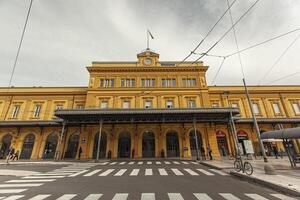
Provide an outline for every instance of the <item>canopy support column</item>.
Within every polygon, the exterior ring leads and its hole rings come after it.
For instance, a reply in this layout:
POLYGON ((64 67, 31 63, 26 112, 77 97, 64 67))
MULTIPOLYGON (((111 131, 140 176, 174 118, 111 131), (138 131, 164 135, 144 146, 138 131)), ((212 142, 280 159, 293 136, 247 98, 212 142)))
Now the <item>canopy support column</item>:
POLYGON ((238 139, 236 129, 232 113, 230 110, 230 117, 229 121, 231 132, 232 134, 235 147, 235 154, 239 156, 240 154, 240 152, 238 146, 238 141, 237 143, 238 139))
POLYGON ((98 139, 97 152, 96 161, 94 162, 98 162, 99 160, 100 148, 101 142, 102 128, 103 124, 103 120, 101 119, 99 122, 99 130, 98 139))
POLYGON ((62 145, 64 135, 66 123, 65 119, 62 123, 63 126, 62 127, 61 134, 59 140, 59 142, 56 149, 55 156, 55 160, 61 160, 62 158, 62 154, 63 152, 60 153, 60 149, 62 145))
POLYGON ((194 134, 196 146, 197 158, 197 160, 201 159, 199 158, 202 157, 201 152, 199 152, 198 140, 197 133, 196 124, 196 120, 195 117, 193 120, 193 124, 194 134))

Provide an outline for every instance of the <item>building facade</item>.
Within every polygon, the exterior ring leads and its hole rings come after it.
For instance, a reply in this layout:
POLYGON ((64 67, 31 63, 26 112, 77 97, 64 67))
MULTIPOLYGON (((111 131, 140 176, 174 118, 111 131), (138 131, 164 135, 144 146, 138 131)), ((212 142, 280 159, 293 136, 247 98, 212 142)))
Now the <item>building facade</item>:
MULTIPOLYGON (((198 156, 205 158, 211 148, 213 157, 219 159, 236 153, 235 140, 239 143, 239 147, 245 154, 244 140, 251 140, 256 156, 261 153, 259 147, 248 103, 242 86, 208 86, 206 80, 206 72, 209 68, 201 62, 176 62, 160 61, 157 53, 147 50, 137 55, 137 62, 93 62, 87 69, 90 75, 88 87, 22 87, 0 88, 0 157, 5 158, 11 146, 20 153, 20 159, 78 159, 113 158, 146 158, 163 157, 172 158, 177 157, 189 159, 198 156), (230 116, 234 116, 235 132, 230 122, 230 116)), ((300 125, 300 86, 249 86, 249 90, 261 132, 283 128, 296 127, 300 125)), ((280 140, 271 140, 263 142, 267 151, 267 155, 271 155, 274 147, 281 151, 286 151, 280 140)), ((296 155, 300 153, 299 140, 293 140, 289 143, 296 155)))

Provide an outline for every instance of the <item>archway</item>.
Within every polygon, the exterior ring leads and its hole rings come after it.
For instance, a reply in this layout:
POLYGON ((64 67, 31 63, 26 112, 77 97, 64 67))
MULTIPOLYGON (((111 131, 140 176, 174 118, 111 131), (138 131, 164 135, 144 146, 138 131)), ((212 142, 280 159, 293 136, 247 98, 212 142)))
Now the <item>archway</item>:
POLYGON ((130 133, 126 132, 124 132, 119 135, 118 144, 118 157, 121 158, 130 158, 131 142, 131 137, 130 133))
POLYGON ((168 132, 166 135, 166 143, 167 153, 167 157, 179 157, 180 155, 179 146, 179 142, 178 133, 176 132, 168 132))
POLYGON ((239 150, 242 155, 246 154, 246 151, 245 146, 243 141, 246 140, 248 140, 248 136, 247 132, 243 131, 244 130, 241 130, 237 131, 238 142, 238 146, 239 150))
MULTIPOLYGON (((107 134, 103 132, 102 131, 101 136, 100 145, 99 158, 105 158, 106 154, 107 140, 107 134)), ((99 133, 97 133, 94 137, 93 154, 93 159, 96 159, 97 158, 98 142, 99 133)))
POLYGON ((57 145, 57 142, 58 138, 56 134, 55 133, 51 133, 47 138, 44 151, 44 155, 43 158, 46 159, 52 159, 54 158, 57 145))
POLYGON ((143 134, 142 143, 142 153, 143 157, 148 158, 155 157, 155 134, 153 132, 149 131, 145 131, 143 134))
POLYGON ((2 138, 2 142, 0 154, 0 158, 6 158, 7 154, 8 156, 10 145, 11 147, 12 136, 9 134, 7 134, 2 138))
MULTIPOLYGON (((197 148, 195 135, 194 130, 191 130, 189 134, 190 143, 191 155, 193 156, 197 156, 197 148)), ((201 151, 201 155, 204 156, 205 151, 204 151, 202 139, 201 133, 197 130, 196 133, 197 140, 198 146, 198 150, 200 151, 199 154, 199 156, 201 151)))
POLYGON ((35 139, 35 135, 33 134, 28 134, 25 138, 23 143, 22 150, 20 155, 20 159, 30 159, 32 154, 33 146, 34 148, 35 139))
POLYGON ((222 157, 224 157, 228 155, 229 155, 229 150, 227 140, 226 134, 223 131, 219 130, 216 133, 216 135, 218 147, 219 152, 222 157))
POLYGON ((66 158, 75 159, 77 154, 79 143, 79 134, 75 133, 73 134, 69 137, 69 139, 67 149, 65 153, 65 157, 63 158, 66 158))

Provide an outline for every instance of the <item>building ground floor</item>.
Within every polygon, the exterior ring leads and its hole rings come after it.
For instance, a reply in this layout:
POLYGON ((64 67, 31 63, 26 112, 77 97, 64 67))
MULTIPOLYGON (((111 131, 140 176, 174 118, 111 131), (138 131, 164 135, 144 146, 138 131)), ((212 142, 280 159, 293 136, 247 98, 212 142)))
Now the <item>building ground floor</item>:
MULTIPOLYGON (((208 159, 210 149, 213 159, 219 159, 235 154, 236 150, 235 142, 236 138, 242 153, 247 154, 247 148, 243 140, 250 140, 254 150, 254 155, 260 155, 261 153, 257 140, 256 134, 251 124, 236 124, 236 136, 231 132, 228 124, 204 123, 166 123, 129 123, 127 124, 105 124, 101 125, 97 124, 66 125, 63 132, 61 126, 38 126, 0 127, 0 158, 6 158, 10 147, 14 148, 19 154, 19 159, 79 159, 84 160, 100 158, 100 159, 107 158, 111 159, 122 158, 130 158, 134 159, 149 158, 180 158, 187 159, 196 158, 197 155, 203 159, 208 159), (101 128, 101 134, 99 134, 101 128)), ((284 153, 287 147, 279 140, 269 140, 263 142, 268 156, 274 156, 274 147, 280 153, 284 153)), ((288 148, 291 148, 295 154, 299 154, 299 140, 291 140, 288 148)), ((260 124, 261 131, 267 131, 274 130, 274 126, 270 124, 260 124)), ((288 124, 285 124, 286 129, 292 126, 288 124)))

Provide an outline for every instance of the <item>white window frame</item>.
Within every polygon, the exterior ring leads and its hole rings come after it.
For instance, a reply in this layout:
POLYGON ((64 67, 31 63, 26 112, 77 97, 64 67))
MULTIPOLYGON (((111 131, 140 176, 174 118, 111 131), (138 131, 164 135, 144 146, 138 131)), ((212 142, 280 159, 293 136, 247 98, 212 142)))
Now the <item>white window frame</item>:
POLYGON ((145 103, 145 108, 148 109, 152 108, 152 100, 146 100, 145 103))
POLYGON ((63 109, 63 105, 59 104, 57 105, 56 106, 55 111, 58 110, 59 110, 63 109))
POLYGON ((188 108, 195 108, 196 106, 196 101, 194 100, 188 100, 188 108))
POLYGON ((107 109, 108 107, 108 101, 101 101, 100 106, 101 109, 107 109))
POLYGON ((259 104, 257 103, 252 103, 252 105, 253 111, 255 115, 260 115, 260 111, 259 104))
POLYGON ((20 110, 21 105, 16 105, 15 104, 14 109, 12 113, 12 118, 17 118, 20 110))
POLYGON ((122 107, 124 109, 129 109, 130 107, 130 101, 129 100, 125 100, 124 102, 123 100, 122 107))
POLYGON ((272 103, 273 110, 275 115, 280 115, 281 113, 281 112, 280 108, 279 103, 275 102, 272 103))
POLYGON ((41 111, 42 105, 38 104, 36 106, 35 104, 35 109, 33 115, 34 118, 39 118, 40 117, 40 113, 41 111))
POLYGON ((174 108, 174 101, 172 100, 167 100, 166 103, 166 108, 170 109, 174 108))
POLYGON ((299 103, 295 102, 293 102, 292 105, 295 115, 300 115, 300 110, 299 103))
POLYGON ((218 108, 219 107, 219 103, 213 102, 211 105, 212 108, 218 108))

